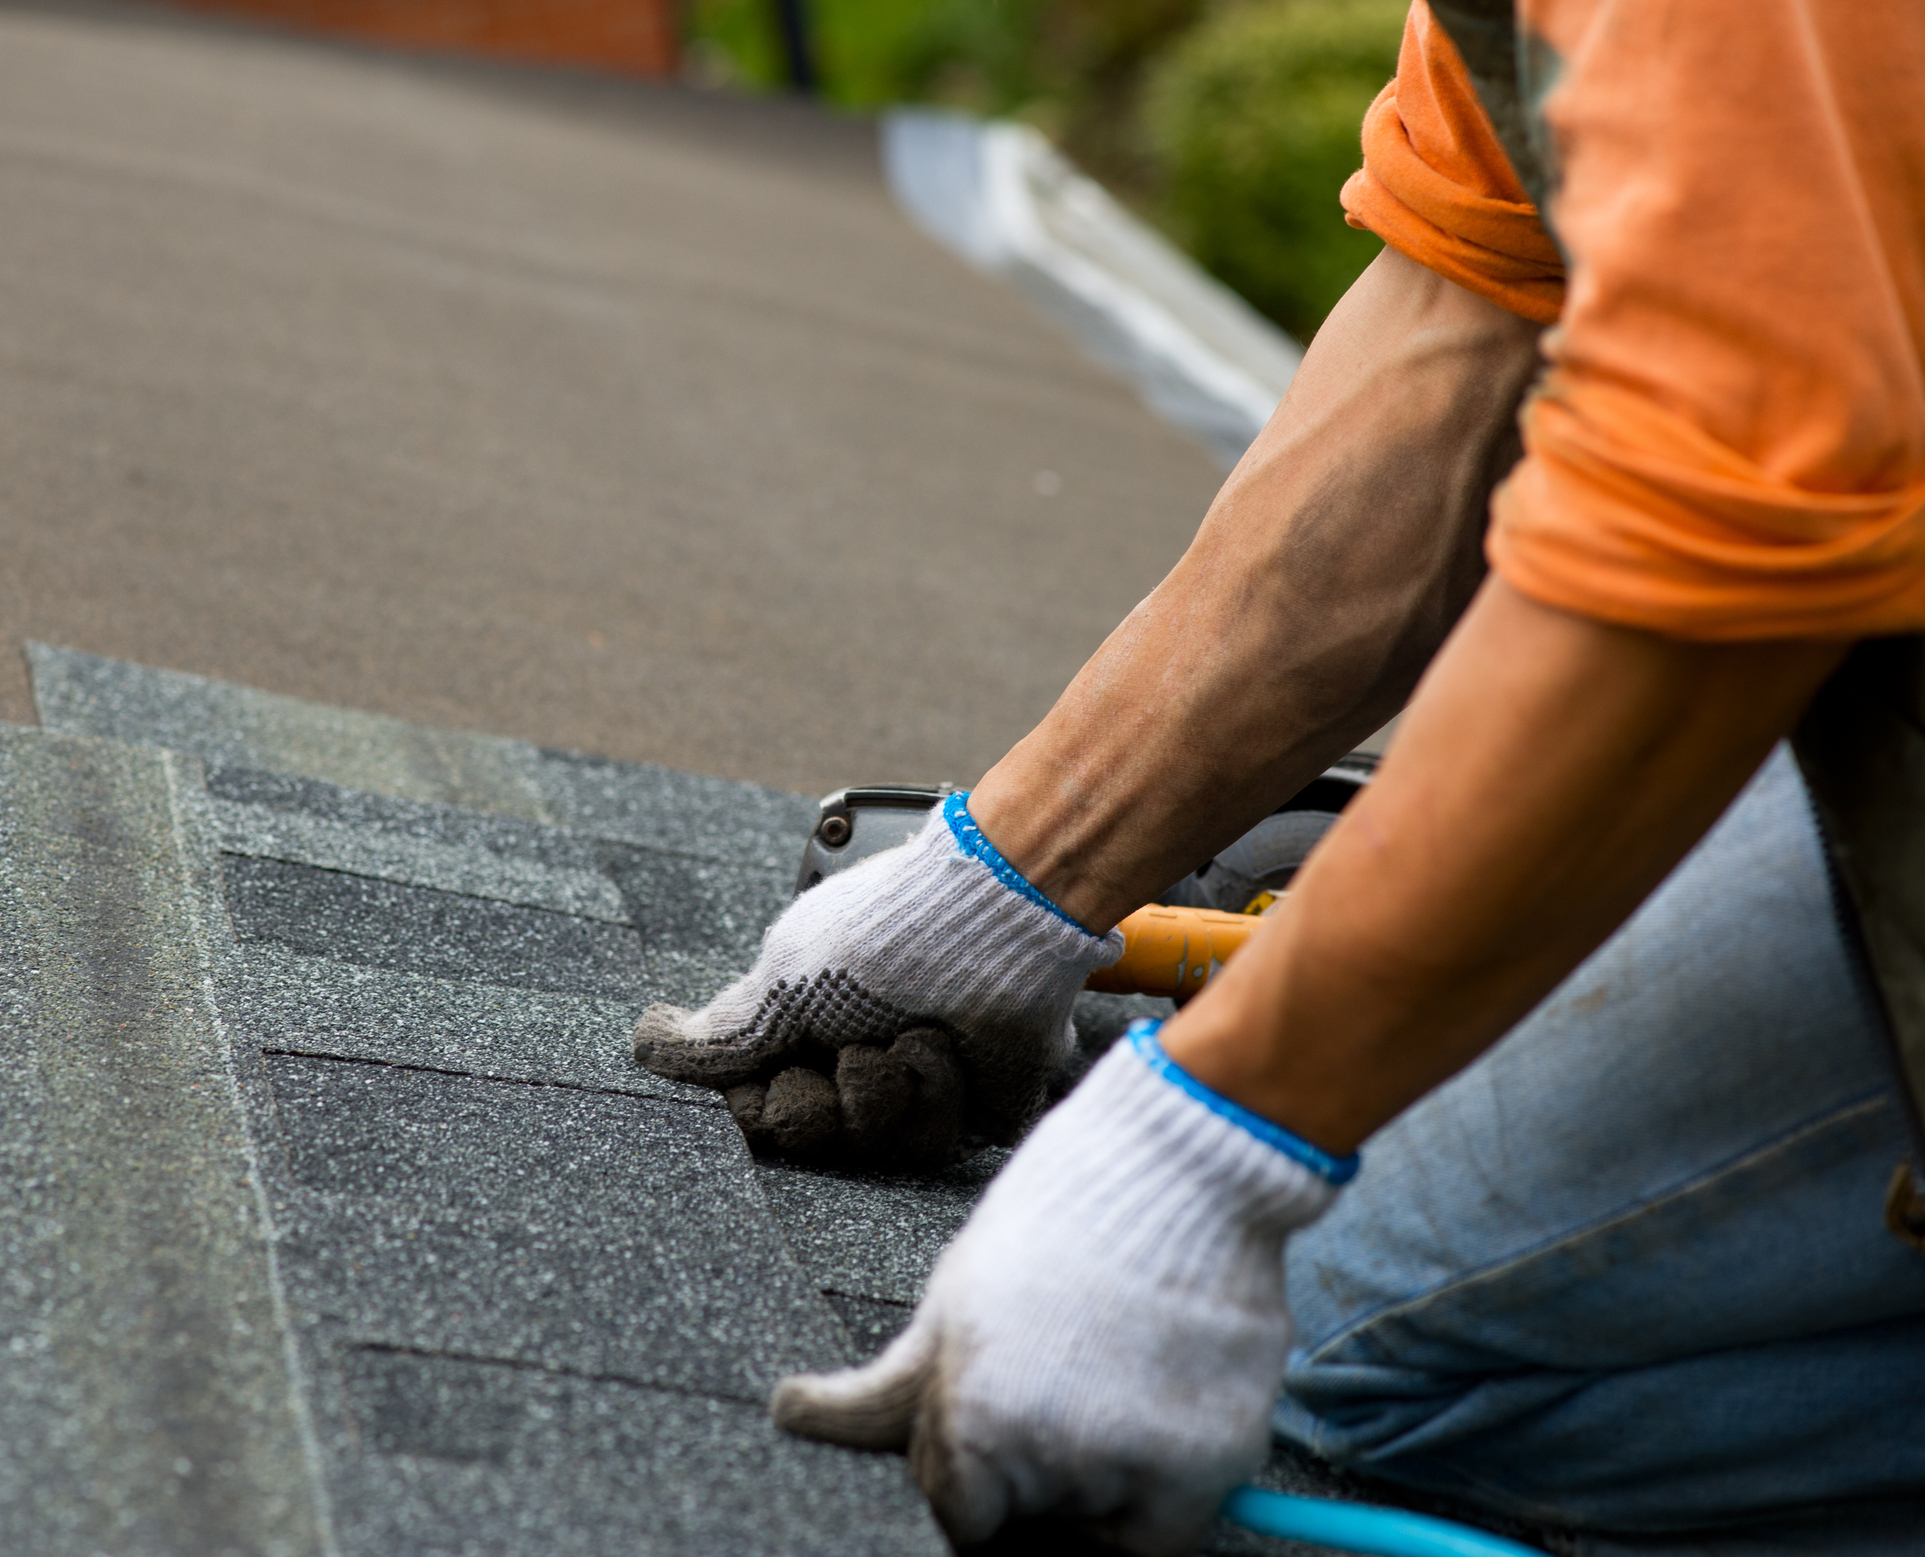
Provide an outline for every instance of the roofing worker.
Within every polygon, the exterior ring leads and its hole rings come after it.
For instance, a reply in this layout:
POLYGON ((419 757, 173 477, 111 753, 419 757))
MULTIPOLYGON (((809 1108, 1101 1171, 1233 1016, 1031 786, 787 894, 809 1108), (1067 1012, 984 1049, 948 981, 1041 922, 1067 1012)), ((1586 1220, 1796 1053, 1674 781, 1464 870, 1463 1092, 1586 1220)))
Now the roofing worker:
POLYGON ((950 1532, 965 1543, 1026 1512, 1082 1515, 1137 1552, 1184 1551, 1278 1431, 1339 1462, 1579 1534, 1577 1551, 1620 1551, 1609 1533, 1725 1528, 1689 1551, 1785 1551, 1800 1527, 1826 1552, 1917 1550, 1925 1484, 1925 1255, 1886 1228, 1918 1231, 1906 1136, 1883 1017, 1916 1058, 1925 1016, 1925 666, 1915 634, 1925 627, 1925 9, 1912 0, 1523 0, 1419 0, 1344 203, 1388 244, 1319 332, 1284 403, 1223 489, 1186 556, 1100 650, 1041 726, 913 840, 805 894, 770 931, 755 970, 701 1012, 650 1011, 637 1050, 663 1073, 734 1087, 745 1108, 805 1044, 833 1052, 844 1121, 909 1096, 928 1132, 1013 1133, 1062 1057, 1074 992, 1120 949, 1111 925, 1243 832, 1412 696, 1390 753, 1245 951, 1159 1034, 1125 1039, 1027 1136, 936 1268, 909 1329, 866 1368, 784 1382, 773 1409, 791 1429, 848 1444, 902 1447, 950 1532), (1847 894, 1833 902, 1807 785, 1830 824, 1847 894), (1849 949, 1861 929, 1876 986, 1849 949))

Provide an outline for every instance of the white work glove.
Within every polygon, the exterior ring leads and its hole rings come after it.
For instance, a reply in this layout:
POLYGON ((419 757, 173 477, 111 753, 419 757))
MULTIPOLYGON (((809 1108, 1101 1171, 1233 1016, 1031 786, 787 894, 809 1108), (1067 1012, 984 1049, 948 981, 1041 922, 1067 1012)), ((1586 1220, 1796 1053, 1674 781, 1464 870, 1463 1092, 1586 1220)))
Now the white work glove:
POLYGON ((1140 1022, 1037 1127, 1006 1165, 936 1267, 909 1328, 870 1365, 840 1373, 790 1378, 779 1383, 770 1406, 777 1424, 793 1432, 859 1448, 907 1448, 915 1475, 958 1545, 983 1541, 1008 1518, 1046 1513, 1089 1519, 1126 1550, 1151 1556, 1190 1550, 1207 1529, 1226 1493, 1260 1467, 1291 1338, 1282 1255, 1287 1234, 1316 1220, 1356 1168, 1356 1158, 1334 1159, 1197 1083, 1164 1056, 1152 1022, 1140 1022))
POLYGON ((1089 934, 1038 892, 983 837, 960 794, 949 796, 910 842, 872 857, 806 891, 770 926, 754 967, 697 1013, 661 1004, 646 1011, 634 1034, 636 1060, 661 1076, 725 1090, 731 1109, 755 1148, 822 1160, 940 1168, 984 1144, 1009 1144, 1045 1105, 1048 1084, 1075 1048, 1071 1008, 1089 973, 1121 956, 1122 936, 1089 934))

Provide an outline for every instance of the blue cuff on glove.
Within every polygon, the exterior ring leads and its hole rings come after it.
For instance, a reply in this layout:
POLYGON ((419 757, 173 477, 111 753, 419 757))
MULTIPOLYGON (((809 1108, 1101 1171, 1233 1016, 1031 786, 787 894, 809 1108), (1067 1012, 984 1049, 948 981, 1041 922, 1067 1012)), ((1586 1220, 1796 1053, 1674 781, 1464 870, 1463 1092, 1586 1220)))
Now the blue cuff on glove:
POLYGON ((1362 1162, 1358 1153, 1338 1158, 1204 1085, 1169 1058, 1159 1039, 1162 1021, 1145 1017, 1132 1023, 1124 1036, 1152 1071, 1207 1108, 1288 1156, 1335 1186, 1346 1184, 1356 1175, 1362 1162))
POLYGON ((956 792, 948 796, 943 804, 943 815, 959 848, 986 866, 1003 885, 1035 905, 1046 910, 1085 935, 1092 933, 1034 887, 1016 868, 1007 861, 981 831, 968 810, 968 792, 956 792))

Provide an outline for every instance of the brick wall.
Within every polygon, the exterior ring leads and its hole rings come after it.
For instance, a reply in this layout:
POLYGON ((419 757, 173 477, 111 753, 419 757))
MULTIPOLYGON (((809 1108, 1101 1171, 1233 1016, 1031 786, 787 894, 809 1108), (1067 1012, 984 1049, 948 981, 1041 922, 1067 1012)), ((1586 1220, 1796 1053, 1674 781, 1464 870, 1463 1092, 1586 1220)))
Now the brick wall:
POLYGON ((675 0, 182 0, 197 8, 258 17, 292 26, 414 47, 441 48, 527 60, 586 65, 628 74, 668 76, 677 69, 678 47, 675 0))

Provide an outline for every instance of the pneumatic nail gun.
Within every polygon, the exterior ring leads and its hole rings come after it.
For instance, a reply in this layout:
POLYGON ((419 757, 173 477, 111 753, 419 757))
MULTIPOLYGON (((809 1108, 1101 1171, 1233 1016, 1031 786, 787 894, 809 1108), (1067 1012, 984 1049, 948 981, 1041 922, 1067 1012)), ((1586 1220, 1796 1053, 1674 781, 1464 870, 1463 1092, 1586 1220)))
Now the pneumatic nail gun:
MULTIPOLYGON (((1263 912, 1285 892, 1298 867, 1355 794, 1370 781, 1377 759, 1366 753, 1353 753, 1331 767, 1236 842, 1119 924, 1127 946, 1120 961, 1091 975, 1086 987, 1096 992, 1170 997, 1180 1002, 1195 994, 1253 933, 1263 912)), ((798 894, 867 857, 907 841, 954 786, 874 785, 841 789, 822 799, 818 821, 804 849, 796 890, 798 894)))

